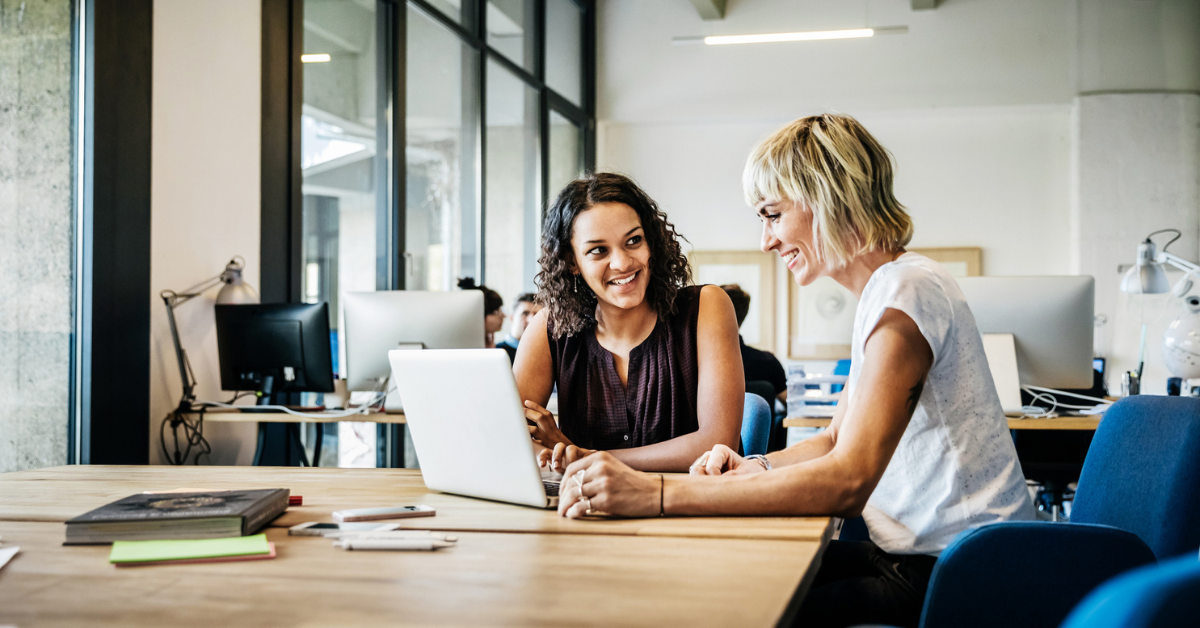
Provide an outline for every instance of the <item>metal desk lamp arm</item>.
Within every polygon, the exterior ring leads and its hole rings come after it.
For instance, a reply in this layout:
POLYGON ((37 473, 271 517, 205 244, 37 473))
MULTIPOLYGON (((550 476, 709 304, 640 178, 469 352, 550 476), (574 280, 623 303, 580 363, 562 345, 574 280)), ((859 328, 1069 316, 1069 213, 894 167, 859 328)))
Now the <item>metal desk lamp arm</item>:
POLYGON ((195 380, 185 351, 182 347, 175 315, 175 308, 202 294, 209 289, 218 285, 233 283, 235 274, 240 274, 246 264, 241 256, 235 256, 221 273, 187 288, 180 293, 170 290, 165 290, 160 293, 166 307, 175 352, 183 389, 183 393, 180 403, 180 410, 188 410, 195 399, 195 380))

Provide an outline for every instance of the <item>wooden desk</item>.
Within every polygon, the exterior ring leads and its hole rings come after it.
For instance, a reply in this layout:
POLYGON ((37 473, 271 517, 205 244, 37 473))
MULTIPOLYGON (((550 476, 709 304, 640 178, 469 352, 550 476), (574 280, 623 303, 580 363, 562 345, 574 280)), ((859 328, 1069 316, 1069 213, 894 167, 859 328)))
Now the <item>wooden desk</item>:
MULTIPOLYGON (((1033 419, 1011 418, 1007 419, 1009 430, 1096 430, 1101 420, 1101 415, 1081 417, 1063 417, 1040 419, 1033 419)), ((831 422, 831 418, 810 418, 793 417, 784 419, 783 427, 827 427, 831 422)))
POLYGON ((332 626, 436 625, 751 626, 788 625, 819 564, 820 555, 833 526, 828 518, 687 518, 569 521, 546 511, 426 492, 416 470, 236 467, 62 467, 0 475, 0 536, 23 549, 0 573, 0 624, 30 626, 332 626), (122 496, 149 489, 242 487, 284 486, 305 497, 305 506, 293 508, 265 532, 277 545, 278 559, 267 561, 116 568, 106 562, 108 546, 62 546, 65 519, 122 496), (288 537, 283 527, 299 521, 327 519, 329 510, 406 502, 410 496, 437 506, 438 516, 409 521, 413 527, 460 530, 458 546, 435 552, 346 552, 317 537, 288 537))
POLYGON ((300 417, 280 411, 264 412, 247 412, 226 408, 213 408, 205 411, 204 416, 206 421, 217 422, 264 422, 287 423, 308 423, 321 424, 341 422, 368 422, 386 424, 406 424, 405 415, 401 413, 387 413, 373 412, 366 414, 358 414, 347 416, 337 416, 343 411, 326 411, 311 414, 332 416, 320 416, 300 417))
MULTIPOLYGON (((372 412, 365 414, 342 415, 344 411, 330 411, 306 413, 310 416, 298 416, 280 411, 246 412, 230 408, 208 408, 203 413, 204 420, 209 422, 258 423, 258 429, 255 455, 252 464, 256 466, 260 464, 265 444, 265 423, 287 423, 287 438, 290 445, 298 448, 300 459, 304 461, 305 466, 317 466, 321 457, 323 441, 324 425, 328 423, 348 422, 368 422, 382 424, 406 424, 404 413, 392 413, 372 412), (313 464, 309 464, 300 441, 298 424, 315 424, 317 428, 317 437, 314 446, 313 464)), ((201 412, 192 412, 194 416, 199 416, 201 412)))
POLYGON ((807 574, 814 572, 822 545, 815 542, 562 535, 463 533, 456 547, 432 552, 348 552, 332 548, 330 541, 316 537, 289 537, 280 527, 267 530, 268 539, 276 543, 278 558, 265 561, 117 568, 107 563, 108 546, 62 546, 63 524, 0 522, 0 535, 22 550, 0 573, 0 623, 32 628, 42 626, 207 627, 428 626, 774 626, 796 609, 807 574))
POLYGON ((304 498, 304 506, 293 507, 270 525, 283 528, 309 521, 330 521, 333 510, 422 503, 438 509, 435 517, 396 521, 406 528, 458 531, 771 539, 822 541, 831 537, 834 521, 826 517, 679 517, 675 518, 566 520, 553 511, 430 492, 425 486, 417 469, 352 469, 272 467, 67 466, 0 475, 0 520, 59 522, 137 492, 186 488, 213 489, 287 488, 304 498))

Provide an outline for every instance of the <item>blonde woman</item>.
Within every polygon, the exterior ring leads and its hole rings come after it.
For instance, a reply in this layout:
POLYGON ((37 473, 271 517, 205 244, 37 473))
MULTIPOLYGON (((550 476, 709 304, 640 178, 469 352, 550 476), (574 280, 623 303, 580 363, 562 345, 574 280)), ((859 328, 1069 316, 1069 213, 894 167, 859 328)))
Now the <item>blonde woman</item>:
POLYGON ((800 119, 779 130, 752 150, 743 175, 744 195, 763 223, 762 250, 782 256, 798 285, 808 285, 821 276, 831 277, 859 297, 852 339, 852 366, 846 391, 826 432, 766 457, 744 458, 719 445, 696 460, 689 477, 665 477, 635 472, 603 452, 573 463, 565 473, 583 482, 567 482, 559 513, 574 518, 592 509, 625 516, 691 515, 863 515, 870 532, 871 542, 832 542, 799 615, 805 627, 880 623, 916 627, 935 558, 960 531, 993 522, 1034 518, 1034 511, 989 372, 977 326, 955 281, 939 264, 904 249, 913 234, 912 220, 893 195, 891 155, 850 116, 822 115, 800 119))

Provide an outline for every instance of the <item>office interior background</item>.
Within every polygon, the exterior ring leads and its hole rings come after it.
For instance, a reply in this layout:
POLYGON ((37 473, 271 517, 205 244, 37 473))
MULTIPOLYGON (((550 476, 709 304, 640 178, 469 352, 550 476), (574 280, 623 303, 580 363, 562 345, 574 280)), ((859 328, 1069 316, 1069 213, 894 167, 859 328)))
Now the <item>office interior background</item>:
MULTIPOLYGON (((458 277, 473 276, 500 292, 507 302, 534 286, 540 210, 564 183, 586 170, 615 170, 631 175, 657 200, 695 251, 756 251, 760 225, 742 200, 740 174, 748 150, 771 130, 800 116, 832 110, 857 116, 896 157, 896 194, 915 219, 914 247, 979 247, 985 275, 1093 275, 1096 280, 1096 355, 1108 358, 1110 375, 1136 366, 1142 322, 1157 340, 1179 305, 1168 296, 1122 295, 1117 283, 1146 233, 1170 226, 1183 232, 1171 251, 1192 261, 1200 255, 1200 2, 1193 0, 596 0, 491 0, 479 6, 467 0, 10 0, 0 5, 0 356, 0 472, 75 462, 164 463, 158 428, 180 397, 179 377, 160 291, 181 289, 217 273, 238 254, 264 301, 327 301, 336 313, 339 293, 383 289, 450 290, 458 277), (908 32, 861 39, 727 46, 678 43, 676 37, 905 26, 908 32), (330 56, 301 64, 292 53, 330 56), (723 4, 722 19, 703 19, 723 4)), ((176 312, 201 399, 222 399, 210 293, 176 312)), ((204 464, 248 464, 255 450, 253 424, 207 424, 213 451, 204 464)), ((784 359, 809 339, 789 337, 789 274, 775 272, 774 353, 784 359)), ((340 461, 371 460, 383 432, 356 433, 338 430, 340 461)), ((1144 391, 1162 394, 1168 374, 1154 339, 1147 350, 1144 391)))

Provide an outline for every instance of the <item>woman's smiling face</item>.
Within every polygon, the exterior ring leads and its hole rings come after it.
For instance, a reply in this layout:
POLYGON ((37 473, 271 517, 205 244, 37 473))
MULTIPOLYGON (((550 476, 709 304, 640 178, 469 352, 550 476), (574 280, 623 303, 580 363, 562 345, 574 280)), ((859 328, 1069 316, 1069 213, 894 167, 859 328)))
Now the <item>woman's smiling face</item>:
POLYGON ((582 278, 601 301, 623 309, 631 309, 644 303, 649 279, 650 252, 641 222, 634 209, 623 203, 599 203, 579 214, 574 221, 571 243, 575 256, 575 265, 582 278))
POLYGON ((768 200, 758 202, 755 208, 763 225, 761 248, 764 252, 774 251, 784 259, 797 284, 806 287, 819 277, 826 274, 826 269, 817 256, 814 243, 813 226, 813 212, 803 203, 790 200, 768 200))

